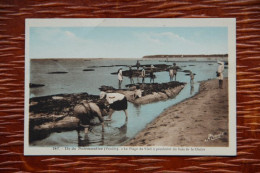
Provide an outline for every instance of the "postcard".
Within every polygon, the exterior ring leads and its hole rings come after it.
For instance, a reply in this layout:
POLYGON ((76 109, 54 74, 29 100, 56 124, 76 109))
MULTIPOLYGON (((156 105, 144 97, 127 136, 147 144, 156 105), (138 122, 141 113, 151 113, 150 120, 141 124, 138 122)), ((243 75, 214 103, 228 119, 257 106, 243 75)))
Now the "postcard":
POLYGON ((25 76, 25 92, 24 155, 154 155, 161 155, 176 156, 180 155, 225 156, 236 156, 236 20, 231 18, 183 19, 124 19, 26 19, 25 76))

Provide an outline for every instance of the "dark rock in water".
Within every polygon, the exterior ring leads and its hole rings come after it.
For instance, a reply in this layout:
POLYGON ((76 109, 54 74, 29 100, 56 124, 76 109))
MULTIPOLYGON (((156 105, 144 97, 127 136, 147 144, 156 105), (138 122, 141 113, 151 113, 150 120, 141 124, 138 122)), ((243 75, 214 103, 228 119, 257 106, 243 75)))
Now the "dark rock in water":
POLYGON ((100 67, 114 67, 114 65, 109 65, 107 66, 97 66, 100 67))
POLYGON ((55 72, 50 72, 47 74, 64 74, 69 72, 60 71, 57 71, 55 72))
POLYGON ((111 86, 107 86, 103 85, 99 88, 101 92, 102 91, 106 91, 111 90, 117 90, 113 87, 111 86))
MULTIPOLYGON (((133 70, 132 68, 133 76, 134 77, 139 77, 141 74, 141 70, 137 71, 138 70, 133 70)), ((123 76, 129 76, 130 72, 129 70, 125 70, 127 71, 122 71, 123 76)), ((117 72, 112 72, 114 73, 110 73, 113 74, 117 74, 117 72)))
POLYGON ((106 65, 102 66, 94 66, 97 67, 110 67, 123 66, 128 66, 126 65, 112 65, 104 66, 106 65))
POLYGON ((182 71, 181 72, 189 73, 191 71, 189 70, 184 70, 182 71))
POLYGON ((184 85, 184 83, 175 81, 171 81, 173 82, 164 83, 158 84, 160 83, 148 84, 144 84, 146 85, 140 84, 139 85, 137 88, 139 88, 143 90, 144 90, 143 93, 144 96, 150 94, 152 94, 154 92, 163 92, 169 88, 174 88, 181 85, 184 85))
POLYGON ((95 71, 95 69, 83 69, 83 71, 95 71))
POLYGON ((31 88, 36 88, 46 86, 43 84, 36 84, 30 83, 29 86, 31 88))
POLYGON ((93 68, 106 67, 127 67, 127 65, 109 65, 107 66, 89 66, 89 68, 93 68))
MULTIPOLYGON (((135 65, 132 66, 133 76, 134 77, 139 77, 141 74, 142 67, 145 66, 146 76, 149 76, 149 74, 151 70, 151 64, 144 64, 140 66, 139 70, 137 70, 135 65)), ((162 64, 153 64, 154 68, 153 69, 154 72, 157 72, 168 71, 170 66, 172 65, 162 64)), ((123 76, 129 76, 130 73, 129 68, 128 70, 122 71, 123 76)), ((116 75, 119 72, 114 72, 110 74, 116 75)), ((177 66, 176 67, 177 69, 181 69, 177 66)))
POLYGON ((194 65, 188 65, 191 66, 196 66, 194 65))
POLYGON ((116 67, 127 67, 127 65, 113 65, 116 67))
POLYGON ((212 64, 207 64, 210 65, 214 65, 212 64))
MULTIPOLYGON (((188 74, 185 74, 186 76, 190 76, 189 72, 188 74)), ((197 74, 193 73, 194 76, 197 74)))

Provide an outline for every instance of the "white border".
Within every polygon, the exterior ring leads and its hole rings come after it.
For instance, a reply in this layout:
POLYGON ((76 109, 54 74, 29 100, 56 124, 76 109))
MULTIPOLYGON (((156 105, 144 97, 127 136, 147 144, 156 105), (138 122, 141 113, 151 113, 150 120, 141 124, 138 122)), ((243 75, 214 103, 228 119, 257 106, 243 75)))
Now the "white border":
POLYGON ((237 151, 236 142, 236 19, 232 18, 208 18, 200 19, 196 18, 190 19, 142 19, 137 19, 26 19, 25 27, 25 38, 26 36, 25 45, 25 108, 24 112, 25 116, 24 129, 24 155, 187 155, 230 156, 235 156, 237 151), (228 55, 229 67, 228 71, 229 87, 229 129, 229 147, 168 147, 164 146, 148 147, 80 147, 80 151, 78 147, 66 147, 69 150, 65 150, 65 147, 31 147, 30 148, 28 140, 29 126, 29 90, 30 68, 29 43, 30 27, 73 27, 96 26, 102 26, 147 27, 164 27, 162 26, 172 27, 228 27, 228 55))

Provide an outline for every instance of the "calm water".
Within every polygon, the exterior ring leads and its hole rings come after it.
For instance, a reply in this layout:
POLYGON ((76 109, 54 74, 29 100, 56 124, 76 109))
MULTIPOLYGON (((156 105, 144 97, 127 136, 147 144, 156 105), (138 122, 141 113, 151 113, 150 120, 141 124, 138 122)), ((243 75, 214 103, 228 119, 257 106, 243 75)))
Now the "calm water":
MULTIPOLYGON (((181 70, 191 70, 195 75, 195 82, 193 86, 189 85, 190 77, 185 75, 186 73, 182 72, 178 72, 177 77, 177 81, 186 82, 187 84, 177 97, 164 101, 138 106, 128 103, 128 109, 129 117, 127 122, 125 122, 125 116, 123 111, 113 113, 112 122, 106 122, 104 134, 101 131, 101 126, 94 126, 92 131, 87 134, 81 132, 79 136, 76 131, 72 131, 57 133, 53 133, 48 137, 42 140, 33 142, 32 145, 43 146, 98 146, 102 145, 109 146, 117 146, 121 145, 128 140, 133 137, 149 123, 153 120, 165 109, 172 105, 177 103, 193 95, 198 91, 199 85, 199 81, 216 78, 217 62, 177 62, 177 65, 183 69, 181 70)), ((119 65, 135 65, 136 60, 63 60, 31 60, 31 83, 44 84, 44 87, 36 88, 32 88, 30 91, 30 97, 34 97, 66 93, 76 93, 87 92, 91 94, 99 95, 100 92, 98 88, 103 85, 118 87, 117 75, 111 75, 110 73, 118 71, 119 65), (57 74, 47 74, 50 72, 55 72, 58 71, 63 71, 69 73, 57 74), (109 66, 111 65, 118 65, 113 67, 94 67, 97 66, 109 66), (94 69, 94 71, 83 71, 83 69, 94 69)), ((164 82, 169 82, 169 77, 168 72, 157 72, 155 82, 161 83, 164 82)), ((160 62, 157 60, 147 60, 145 61, 140 61, 141 64, 172 64, 172 62, 160 62)), ((131 81, 125 76, 121 87, 123 87, 131 81)), ((123 70, 128 69, 129 68, 122 66, 123 70)), ((137 78, 134 78, 135 82, 139 82, 137 78)), ((224 75, 227 76, 227 68, 224 75)), ((149 82, 148 77, 145 82, 149 82)))

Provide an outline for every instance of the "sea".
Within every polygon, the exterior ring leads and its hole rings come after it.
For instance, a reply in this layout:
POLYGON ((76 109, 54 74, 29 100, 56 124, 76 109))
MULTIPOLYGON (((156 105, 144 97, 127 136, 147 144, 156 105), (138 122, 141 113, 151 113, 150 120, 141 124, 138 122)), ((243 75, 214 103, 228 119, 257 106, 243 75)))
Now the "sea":
MULTIPOLYGON (((76 130, 51 133, 49 136, 44 139, 32 142, 30 145, 39 147, 62 146, 121 146, 131 139, 139 132, 145 128, 147 124, 154 120, 157 117, 167 108, 195 95, 199 90, 199 82, 216 78, 216 73, 218 65, 216 61, 182 61, 150 60, 143 60, 139 60, 141 66, 148 67, 149 64, 164 64, 171 65, 174 63, 182 69, 177 74, 176 81, 187 83, 181 92, 175 98, 148 104, 138 106, 128 102, 128 121, 125 121, 125 116, 123 111, 118 111, 113 114, 112 121, 105 121, 105 130, 103 133, 100 126, 93 126, 87 134, 82 131, 78 134, 76 130), (194 84, 190 84, 190 76, 182 71, 189 70, 195 73, 194 84)), ((100 91, 99 89, 102 85, 111 86, 118 89, 118 81, 117 76, 110 73, 117 72, 120 67, 123 71, 129 69, 129 66, 134 66, 138 59, 121 59, 39 59, 41 60, 33 59, 30 62, 30 83, 35 84, 43 84, 44 87, 30 88, 30 98, 37 97, 60 94, 66 94, 86 92, 93 95, 99 95, 100 91)), ((156 73, 155 83, 164 83, 170 81, 169 73, 165 71, 156 73)), ((130 84, 130 80, 127 76, 123 78, 122 89, 127 87, 124 85, 130 84)), ((228 78, 228 65, 225 66, 224 76, 228 78)), ((134 78, 135 83, 143 82, 141 78, 134 78)), ((150 79, 146 78, 144 83, 149 83, 150 79)))

